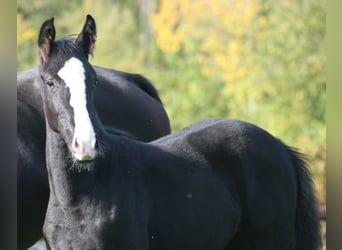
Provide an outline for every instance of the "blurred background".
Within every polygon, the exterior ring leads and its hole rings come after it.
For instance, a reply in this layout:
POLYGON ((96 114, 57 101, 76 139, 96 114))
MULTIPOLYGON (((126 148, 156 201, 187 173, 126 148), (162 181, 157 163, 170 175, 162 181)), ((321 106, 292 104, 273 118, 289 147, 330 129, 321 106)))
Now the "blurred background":
MULTIPOLYGON (((282 1, 270 0, 128 0, 76 0, 72 1, 62 0, 17 0, 17 71, 23 70, 38 65, 37 37, 41 24, 54 15, 58 38, 80 32, 88 13, 94 17, 98 29, 96 49, 90 64, 141 74, 150 79, 158 90, 170 118, 173 132, 203 118, 216 117, 239 118, 259 125, 286 143, 299 149, 308 156, 320 205, 325 207, 326 189, 325 175, 326 165, 326 124, 325 120, 326 80, 325 32, 326 0, 286 0, 282 1)), ((323 235, 326 227, 323 223, 323 235)))

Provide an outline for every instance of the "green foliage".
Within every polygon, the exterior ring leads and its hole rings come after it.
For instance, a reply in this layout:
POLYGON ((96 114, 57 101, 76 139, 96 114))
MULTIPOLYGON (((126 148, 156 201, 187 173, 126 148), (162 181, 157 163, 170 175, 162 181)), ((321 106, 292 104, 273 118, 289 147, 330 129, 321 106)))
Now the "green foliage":
POLYGON ((324 52, 325 24, 325 3, 319 0, 286 1, 264 0, 210 0, 185 1, 181 0, 140 1, 86 0, 82 1, 18 0, 18 71, 38 64, 38 54, 36 46, 37 34, 42 22, 51 16, 55 17, 57 36, 79 33, 88 13, 94 16, 98 30, 98 37, 95 54, 91 60, 92 64, 143 74, 150 79, 158 89, 170 118, 173 131, 178 130, 200 119, 208 117, 233 117, 249 121, 262 127, 289 144, 298 148, 309 156, 317 187, 323 201, 325 190, 325 99, 325 70, 326 60, 324 52), (142 43, 140 34, 149 35, 148 42, 142 43), (142 6, 148 7, 148 16, 142 16, 142 6))
POLYGON ((173 119, 173 127, 177 130, 190 120, 197 120, 203 117, 214 116, 233 117, 249 121, 259 125, 287 143, 300 149, 310 157, 319 190, 324 190, 325 142, 325 62, 326 58, 323 49, 325 33, 325 7, 321 0, 304 0, 299 2, 294 0, 278 1, 227 1, 215 0, 211 1, 199 0, 195 2, 177 0, 173 1, 163 0, 158 11, 151 15, 157 46, 161 49, 165 63, 177 74, 177 79, 166 88, 165 97, 168 103, 169 114, 173 119))
POLYGON ((28 38, 18 39, 18 61, 17 66, 19 71, 38 64, 38 52, 36 42, 41 23, 51 17, 55 17, 55 24, 57 31, 57 38, 70 34, 72 38, 76 38, 75 34, 79 33, 84 23, 86 14, 91 14, 96 20, 98 33, 97 34, 98 39, 96 45, 95 57, 91 58, 91 62, 98 65, 115 68, 126 67, 132 71, 137 68, 136 64, 137 62, 136 58, 140 56, 135 49, 138 45, 137 27, 136 26, 133 13, 128 9, 124 9, 120 5, 104 0, 97 1, 95 5, 92 0, 80 1, 58 1, 58 5, 55 1, 29 1, 19 1, 18 4, 18 31, 18 37, 22 37, 25 32, 30 32, 34 35, 28 38), (67 6, 61 9, 60 6, 67 6))

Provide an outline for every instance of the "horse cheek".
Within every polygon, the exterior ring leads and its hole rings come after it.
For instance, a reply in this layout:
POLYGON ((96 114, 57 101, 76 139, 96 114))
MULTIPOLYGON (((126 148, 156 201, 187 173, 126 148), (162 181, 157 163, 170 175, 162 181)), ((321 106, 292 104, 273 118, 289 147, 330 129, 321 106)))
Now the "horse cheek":
POLYGON ((52 107, 50 105, 46 105, 45 109, 46 117, 47 120, 50 128, 56 132, 58 131, 58 119, 56 110, 52 107))

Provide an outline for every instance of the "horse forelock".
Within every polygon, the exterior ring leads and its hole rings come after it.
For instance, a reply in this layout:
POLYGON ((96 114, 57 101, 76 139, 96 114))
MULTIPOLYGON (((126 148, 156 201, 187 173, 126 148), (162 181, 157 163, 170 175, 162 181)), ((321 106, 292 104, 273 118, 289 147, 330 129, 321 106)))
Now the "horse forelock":
POLYGON ((50 54, 48 59, 42 66, 46 72, 51 73, 56 73, 64 66, 65 62, 69 60, 72 57, 76 57, 83 60, 83 59, 86 60, 81 50, 77 44, 68 36, 56 41, 55 41, 51 48, 50 54))

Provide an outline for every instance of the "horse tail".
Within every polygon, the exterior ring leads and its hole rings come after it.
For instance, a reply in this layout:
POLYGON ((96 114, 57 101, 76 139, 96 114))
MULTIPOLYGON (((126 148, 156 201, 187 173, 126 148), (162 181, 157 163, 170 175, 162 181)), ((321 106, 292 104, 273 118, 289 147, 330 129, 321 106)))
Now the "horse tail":
POLYGON ((296 240, 296 250, 315 250, 322 249, 322 245, 320 233, 320 223, 317 202, 314 192, 313 186, 313 182, 309 171, 307 167, 307 161, 304 156, 304 155, 292 148, 287 148, 292 161, 295 167, 297 179, 297 185, 298 189, 297 194, 297 205, 295 222, 296 240))

